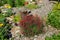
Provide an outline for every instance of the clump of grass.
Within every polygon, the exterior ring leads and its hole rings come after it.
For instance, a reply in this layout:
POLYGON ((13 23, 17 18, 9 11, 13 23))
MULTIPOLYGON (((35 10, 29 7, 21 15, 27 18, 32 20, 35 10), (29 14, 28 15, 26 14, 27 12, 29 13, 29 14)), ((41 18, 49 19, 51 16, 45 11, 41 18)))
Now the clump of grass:
POLYGON ((24 32, 23 34, 26 36, 33 36, 38 34, 42 32, 43 24, 42 26, 42 21, 39 17, 35 17, 31 15, 27 16, 25 16, 24 19, 23 18, 20 22, 20 26, 23 28, 24 32))

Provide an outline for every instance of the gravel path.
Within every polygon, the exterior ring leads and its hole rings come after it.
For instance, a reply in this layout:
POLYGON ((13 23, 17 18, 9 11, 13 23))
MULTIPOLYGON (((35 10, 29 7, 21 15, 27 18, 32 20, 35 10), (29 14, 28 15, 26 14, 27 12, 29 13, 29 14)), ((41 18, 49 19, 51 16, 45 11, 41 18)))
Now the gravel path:
POLYGON ((41 8, 36 9, 32 11, 32 13, 36 13, 41 16, 43 17, 47 16, 48 12, 51 11, 53 3, 51 3, 47 0, 42 0, 42 3, 38 3, 39 6, 41 6, 41 8))
POLYGON ((55 28, 54 28, 49 25, 48 27, 45 27, 46 32, 38 35, 39 36, 36 35, 33 37, 28 38, 30 37, 24 37, 24 36, 20 38, 18 37, 16 37, 15 40, 16 40, 16 39, 19 40, 45 40, 45 38, 46 36, 51 37, 55 32, 57 35, 58 31, 59 33, 60 31, 55 28), (19 39, 17 39, 17 38, 18 38, 19 39))

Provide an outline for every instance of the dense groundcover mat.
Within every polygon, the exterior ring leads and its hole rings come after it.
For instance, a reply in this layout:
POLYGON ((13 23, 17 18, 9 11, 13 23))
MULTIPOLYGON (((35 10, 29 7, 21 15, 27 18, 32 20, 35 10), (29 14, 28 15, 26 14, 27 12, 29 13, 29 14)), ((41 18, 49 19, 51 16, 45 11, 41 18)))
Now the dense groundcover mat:
POLYGON ((60 29, 60 6, 59 8, 60 4, 60 3, 58 4, 57 2, 53 7, 52 11, 50 12, 49 12, 48 16, 47 20, 48 19, 47 23, 52 26, 58 29, 60 29))
POLYGON ((48 22, 50 23, 47 23, 54 27, 58 29, 60 28, 60 10, 55 10, 51 12, 48 17, 48 22))

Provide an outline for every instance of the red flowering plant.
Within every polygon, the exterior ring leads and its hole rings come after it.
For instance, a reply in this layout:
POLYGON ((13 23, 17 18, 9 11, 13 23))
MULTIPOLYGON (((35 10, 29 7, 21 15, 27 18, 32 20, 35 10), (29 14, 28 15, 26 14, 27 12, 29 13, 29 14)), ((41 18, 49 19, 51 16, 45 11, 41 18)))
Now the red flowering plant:
POLYGON ((24 19, 23 18, 20 22, 20 26, 24 29, 24 33, 23 34, 27 36, 32 36, 37 35, 37 34, 42 32, 42 30, 41 30, 43 27, 43 23, 41 19, 41 18, 36 16, 36 17, 32 15, 27 15, 29 16, 25 16, 24 19))

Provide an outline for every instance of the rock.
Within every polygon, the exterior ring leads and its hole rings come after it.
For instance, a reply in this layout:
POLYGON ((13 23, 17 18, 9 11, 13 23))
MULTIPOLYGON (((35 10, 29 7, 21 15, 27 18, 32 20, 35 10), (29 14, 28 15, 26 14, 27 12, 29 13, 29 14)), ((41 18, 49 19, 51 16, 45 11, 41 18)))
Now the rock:
POLYGON ((30 38, 26 37, 25 36, 24 40, 30 40, 30 38))
POLYGON ((18 35, 23 35, 22 32, 23 32, 22 28, 18 27, 14 27, 11 29, 12 37, 20 36, 18 35))
POLYGON ((44 34, 40 35, 39 35, 37 39, 38 40, 45 40, 45 37, 42 35, 44 34))
POLYGON ((46 33, 48 31, 46 26, 44 27, 43 28, 43 33, 46 33))

